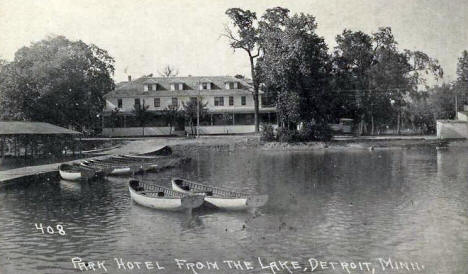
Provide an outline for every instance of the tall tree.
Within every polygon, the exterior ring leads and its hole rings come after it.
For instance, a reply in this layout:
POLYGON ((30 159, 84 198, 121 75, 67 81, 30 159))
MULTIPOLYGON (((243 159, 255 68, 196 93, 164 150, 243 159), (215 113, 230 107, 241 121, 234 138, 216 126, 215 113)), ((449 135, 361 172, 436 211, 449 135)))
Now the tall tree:
POLYGON ((259 44, 259 31, 255 24, 257 20, 256 13, 249 10, 245 10, 238 8, 231 8, 226 11, 226 15, 232 20, 232 27, 225 27, 225 35, 229 40, 230 46, 234 49, 242 49, 248 54, 253 85, 253 95, 255 112, 254 116, 255 122, 255 131, 259 132, 259 84, 255 69, 255 59, 260 56, 261 48, 259 44))
POLYGON ((368 93, 362 92, 369 89, 369 78, 368 73, 373 61, 373 52, 372 37, 360 31, 355 32, 345 29, 342 34, 338 35, 336 38, 337 45, 333 55, 333 89, 336 93, 334 105, 335 105, 334 111, 338 117, 345 117, 354 119, 355 121, 359 121, 362 115, 366 112, 365 107, 369 105, 370 98, 368 93))
POLYGON ((80 129, 93 123, 97 116, 101 111, 105 103, 103 95, 114 88, 114 83, 111 77, 114 71, 114 59, 104 50, 92 44, 88 45, 81 41, 71 41, 62 36, 55 36, 32 44, 28 47, 23 47, 16 52, 14 60, 3 67, 0 74, 0 87, 1 91, 0 110, 1 118, 8 119, 45 121, 63 126, 71 126, 80 129))
POLYGON ((299 121, 308 122, 314 120, 318 123, 327 123, 330 119, 331 110, 330 105, 329 85, 331 68, 326 45, 324 39, 316 34, 317 25, 314 16, 306 14, 299 14, 289 15, 289 10, 279 7, 266 10, 259 24, 263 55, 259 61, 258 70, 266 89, 277 94, 277 101, 286 100, 285 104, 279 101, 276 105, 289 105, 293 98, 297 98, 299 121))
POLYGON ((426 84, 426 75, 431 75, 436 78, 443 77, 443 72, 437 60, 431 58, 423 52, 405 50, 400 52, 390 27, 380 29, 371 36, 360 32, 354 32, 347 30, 337 37, 337 44, 333 58, 335 79, 334 88, 342 91, 342 98, 348 96, 346 101, 352 105, 353 100, 356 107, 351 110, 355 118, 370 125, 370 135, 375 134, 375 124, 388 124, 396 114, 397 131, 400 132, 402 110, 411 98, 417 96, 420 87, 426 84))

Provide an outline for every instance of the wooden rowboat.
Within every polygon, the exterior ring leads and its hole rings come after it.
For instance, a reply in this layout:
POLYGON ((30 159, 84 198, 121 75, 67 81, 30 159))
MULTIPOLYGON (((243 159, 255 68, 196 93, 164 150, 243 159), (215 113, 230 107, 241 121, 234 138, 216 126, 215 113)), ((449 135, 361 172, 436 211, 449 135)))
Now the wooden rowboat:
POLYGON ((59 173, 62 179, 70 181, 87 180, 91 179, 97 175, 96 170, 90 168, 75 164, 76 165, 68 164, 61 164, 59 167, 59 173))
POLYGON ((120 176, 121 175, 128 175, 139 172, 144 171, 143 167, 139 165, 122 164, 118 164, 106 163, 92 160, 88 160, 81 163, 83 165, 92 168, 102 168, 108 170, 107 174, 110 175, 120 176))
POLYGON ((163 210, 177 210, 190 209, 198 207, 203 204, 204 198, 202 195, 189 195, 174 191, 160 186, 148 184, 135 179, 129 179, 129 188, 131 199, 142 206, 163 210))
MULTIPOLYGON (((130 168, 131 172, 136 171, 150 171, 156 169, 158 166, 157 161, 155 160, 133 159, 129 158, 112 157, 110 158, 98 160, 89 160, 92 162, 96 164, 106 165, 111 166, 113 166, 126 169, 130 168)), ((125 169, 121 172, 125 173, 125 169)))
POLYGON ((158 160, 164 158, 168 156, 156 156, 140 155, 122 154, 123 155, 118 155, 118 157, 125 159, 135 160, 144 161, 158 160))
POLYGON ((183 193, 203 194, 206 202, 219 208, 229 210, 242 210, 250 208, 256 208, 265 205, 268 200, 268 195, 254 195, 242 193, 232 190, 210 186, 178 178, 173 178, 171 182, 173 190, 183 193))

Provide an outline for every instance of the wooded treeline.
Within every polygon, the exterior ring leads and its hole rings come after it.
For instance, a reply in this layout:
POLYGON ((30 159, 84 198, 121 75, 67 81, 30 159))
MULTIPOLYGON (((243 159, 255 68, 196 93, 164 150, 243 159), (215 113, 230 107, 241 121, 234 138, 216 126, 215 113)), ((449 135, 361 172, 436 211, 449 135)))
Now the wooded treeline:
POLYGON ((277 7, 265 11, 258 19, 255 12, 236 8, 228 9, 226 13, 231 20, 231 25, 226 27, 225 36, 229 39, 231 47, 244 50, 248 55, 252 68, 252 77, 255 87, 259 87, 276 102, 282 131, 296 131, 297 125, 301 124, 312 133, 318 130, 326 132, 327 123, 336 123, 339 118, 353 118, 359 133, 373 135, 393 128, 395 133, 400 133, 401 128, 411 129, 413 133, 435 133, 435 120, 453 118, 455 114, 455 97, 459 96, 458 105, 462 105, 468 92, 468 60, 467 51, 463 52, 458 62, 457 82, 437 86, 433 85, 443 77, 443 70, 437 60, 418 50, 400 49, 390 27, 381 27, 371 34, 345 29, 336 38, 336 45, 332 50, 328 47, 323 38, 317 34, 317 23, 314 16, 307 14, 291 14, 288 9, 277 7))
POLYGON ((114 87, 114 82, 112 78, 114 70, 114 59, 104 50, 92 44, 88 45, 81 41, 71 41, 62 36, 55 36, 33 43, 29 46, 19 49, 15 54, 14 60, 10 62, 3 62, 0 68, 0 120, 21 120, 46 122, 65 127, 71 127, 81 131, 86 131, 100 122, 99 116, 104 106, 105 102, 103 95, 111 91, 114 87))

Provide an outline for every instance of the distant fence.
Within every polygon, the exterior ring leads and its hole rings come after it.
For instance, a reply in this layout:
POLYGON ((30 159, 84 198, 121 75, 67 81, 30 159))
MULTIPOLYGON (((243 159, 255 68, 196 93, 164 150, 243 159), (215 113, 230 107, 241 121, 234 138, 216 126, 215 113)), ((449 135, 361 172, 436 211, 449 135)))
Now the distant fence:
POLYGON ((467 138, 468 136, 468 122, 466 121, 454 120, 437 120, 437 137, 441 139, 454 139, 467 138))

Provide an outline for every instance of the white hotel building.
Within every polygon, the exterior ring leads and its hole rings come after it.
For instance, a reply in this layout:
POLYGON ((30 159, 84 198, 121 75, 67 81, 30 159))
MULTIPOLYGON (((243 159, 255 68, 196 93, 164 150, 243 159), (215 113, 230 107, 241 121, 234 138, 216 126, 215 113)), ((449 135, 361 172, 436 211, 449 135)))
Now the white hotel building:
MULTIPOLYGON (((206 105, 207 115, 200 120, 199 134, 229 134, 250 133, 255 131, 254 118, 253 88, 246 80, 228 76, 214 76, 198 77, 190 76, 188 77, 142 77, 132 81, 129 76, 129 82, 119 83, 115 90, 105 95, 106 105, 103 111, 103 136, 135 136, 142 135, 143 131, 134 114, 135 105, 147 106, 152 116, 145 124, 144 135, 150 136, 176 134, 183 134, 192 130, 182 118, 171 128, 161 112, 171 105, 183 110, 183 103, 198 98, 206 105), (117 118, 110 119, 111 114, 117 107, 117 118)), ((264 94, 261 90, 259 95, 260 107, 260 122, 277 124, 276 109, 273 105, 266 105, 266 98, 261 98, 264 94)))

